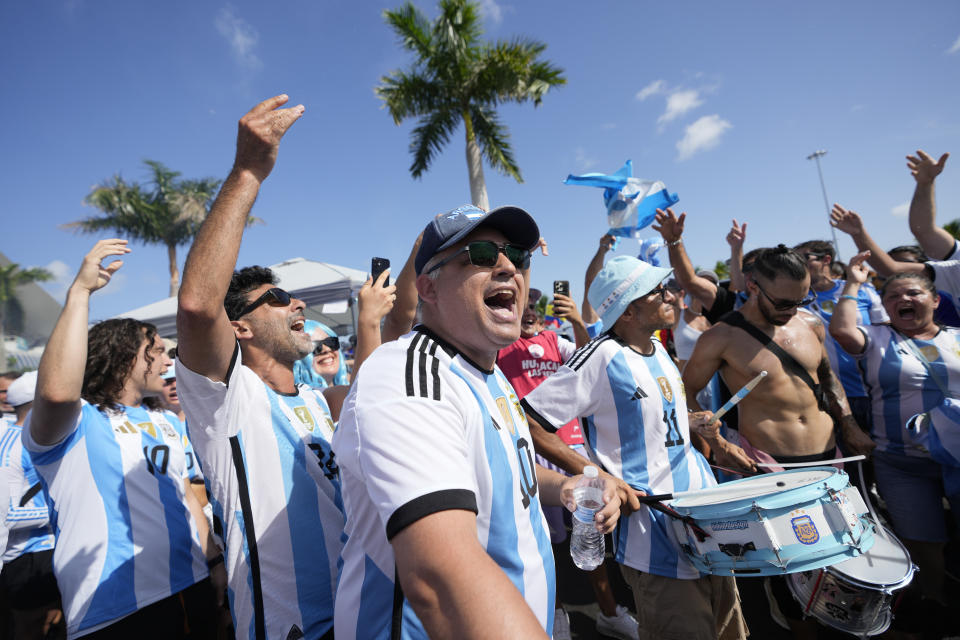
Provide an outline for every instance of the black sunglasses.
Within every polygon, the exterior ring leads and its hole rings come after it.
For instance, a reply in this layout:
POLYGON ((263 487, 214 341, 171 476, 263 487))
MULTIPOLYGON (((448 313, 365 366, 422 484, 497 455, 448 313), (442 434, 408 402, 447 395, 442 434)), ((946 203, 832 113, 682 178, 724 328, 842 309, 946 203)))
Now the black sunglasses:
POLYGON ((274 287, 269 289, 251 303, 244 307, 242 311, 234 318, 237 319, 251 312, 266 302, 273 306, 285 306, 290 304, 292 298, 290 294, 284 290, 277 287, 274 287))
POLYGON ((814 302, 816 298, 813 294, 808 294, 803 300, 783 300, 773 298, 766 293, 755 279, 754 282, 761 293, 771 304, 776 311, 787 311, 797 307, 801 307, 806 306, 814 302))
POLYGON ((476 241, 468 244, 460 250, 443 259, 425 272, 431 273, 464 252, 468 253, 472 265, 482 267, 494 267, 499 260, 499 253, 503 253, 517 269, 523 270, 528 268, 530 264, 531 252, 521 246, 510 244, 500 245, 492 241, 476 241))
POLYGON ((316 356, 321 354, 324 346, 328 347, 331 351, 338 351, 340 348, 340 342, 338 336, 331 336, 314 342, 316 345, 312 355, 316 356))

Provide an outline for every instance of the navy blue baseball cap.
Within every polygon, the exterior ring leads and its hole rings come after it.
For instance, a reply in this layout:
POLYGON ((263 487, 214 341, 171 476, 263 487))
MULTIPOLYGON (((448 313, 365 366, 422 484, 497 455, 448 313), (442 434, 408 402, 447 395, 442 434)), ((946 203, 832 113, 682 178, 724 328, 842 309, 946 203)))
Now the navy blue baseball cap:
POLYGON ((539 242, 540 236, 539 228, 530 214, 517 206, 502 206, 487 212, 473 205, 464 205, 455 209, 436 215, 425 228, 415 262, 416 273, 419 275, 429 260, 438 253, 456 244, 481 225, 498 230, 507 238, 508 242, 522 246, 530 250, 534 249, 539 242))

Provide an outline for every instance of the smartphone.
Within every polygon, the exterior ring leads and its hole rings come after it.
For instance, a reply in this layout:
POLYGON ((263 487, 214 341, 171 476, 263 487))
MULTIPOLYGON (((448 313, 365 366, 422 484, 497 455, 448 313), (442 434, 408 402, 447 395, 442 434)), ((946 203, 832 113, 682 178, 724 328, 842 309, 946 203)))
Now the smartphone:
POLYGON ((561 294, 565 296, 569 297, 570 294, 569 281, 558 280, 560 281, 554 281, 553 286, 553 290, 554 294, 561 294))
MULTIPOLYGON (((389 269, 390 265, 390 259, 375 257, 371 259, 371 275, 374 283, 385 270, 389 269)), ((383 285, 384 287, 389 286, 389 275, 384 281, 383 285)))

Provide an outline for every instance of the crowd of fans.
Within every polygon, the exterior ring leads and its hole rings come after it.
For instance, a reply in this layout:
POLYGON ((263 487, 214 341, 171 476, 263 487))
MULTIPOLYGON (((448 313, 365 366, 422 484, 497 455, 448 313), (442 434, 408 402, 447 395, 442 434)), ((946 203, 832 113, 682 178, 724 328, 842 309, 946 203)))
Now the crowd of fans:
POLYGON ((559 601, 555 560, 564 552, 575 485, 586 464, 599 466, 606 488, 595 526, 611 536, 613 560, 584 575, 597 600, 596 632, 617 638, 746 638, 752 623, 740 603, 745 581, 764 582, 771 613, 797 638, 816 637, 818 623, 805 618, 782 578, 734 578, 700 574, 685 555, 664 512, 640 503, 644 495, 703 489, 765 470, 862 454, 866 463, 847 469, 919 566, 919 579, 900 598, 894 632, 912 638, 957 635, 946 550, 960 523, 960 437, 960 263, 957 240, 936 224, 934 182, 946 165, 921 151, 907 160, 916 182, 909 225, 920 246, 878 248, 855 212, 835 205, 832 221, 862 252, 841 265, 831 243, 818 240, 745 251, 747 223, 732 222, 728 281, 695 266, 682 238, 694 222, 670 209, 658 211, 655 226, 668 248, 669 269, 624 255, 608 258, 614 238, 605 234, 586 270, 583 302, 531 288, 531 255, 547 247, 532 216, 518 207, 452 209, 430 219, 392 285, 387 271, 360 289, 355 343, 305 316, 305 304, 281 288, 269 268, 235 265, 245 225, 261 185, 272 171, 283 136, 304 111, 280 96, 262 102, 240 120, 235 164, 189 252, 179 297, 176 344, 161 338, 149 323, 126 318, 88 325, 89 300, 122 267, 127 241, 102 239, 84 258, 36 372, 0 375, 0 498, 9 506, 0 530, 3 638, 503 638, 570 637, 569 616, 559 601), (762 370, 768 377, 720 422, 712 416, 721 404, 762 370), (544 330, 544 302, 573 334, 544 330), (617 567, 634 602, 618 602, 610 570, 617 567))

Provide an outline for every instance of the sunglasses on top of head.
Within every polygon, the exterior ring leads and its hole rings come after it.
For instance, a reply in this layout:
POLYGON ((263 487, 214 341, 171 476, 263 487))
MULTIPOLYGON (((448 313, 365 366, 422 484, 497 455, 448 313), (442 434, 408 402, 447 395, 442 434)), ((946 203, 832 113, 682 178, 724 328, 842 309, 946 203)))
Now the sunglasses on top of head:
POLYGON ((273 287, 264 292, 262 295, 242 309, 235 319, 237 319, 251 312, 263 304, 267 303, 273 306, 285 306, 289 305, 292 298, 290 294, 281 288, 273 287))
POLYGON ((340 348, 340 342, 338 336, 329 336, 329 337, 319 340, 314 341, 315 347, 313 353, 314 356, 320 355, 323 351, 324 346, 328 347, 332 351, 338 351, 340 348))
POLYGON ((754 282, 761 293, 771 304, 776 311, 787 311, 799 307, 807 306, 815 301, 815 296, 809 293, 803 300, 784 300, 774 298, 767 294, 755 279, 754 282))
POLYGON ((493 267, 498 263, 500 253, 504 254, 517 269, 523 270, 528 268, 530 264, 531 252, 521 246, 510 244, 501 245, 492 241, 476 241, 468 244, 458 251, 443 259, 425 272, 429 274, 463 253, 467 253, 472 265, 482 267, 493 267))

